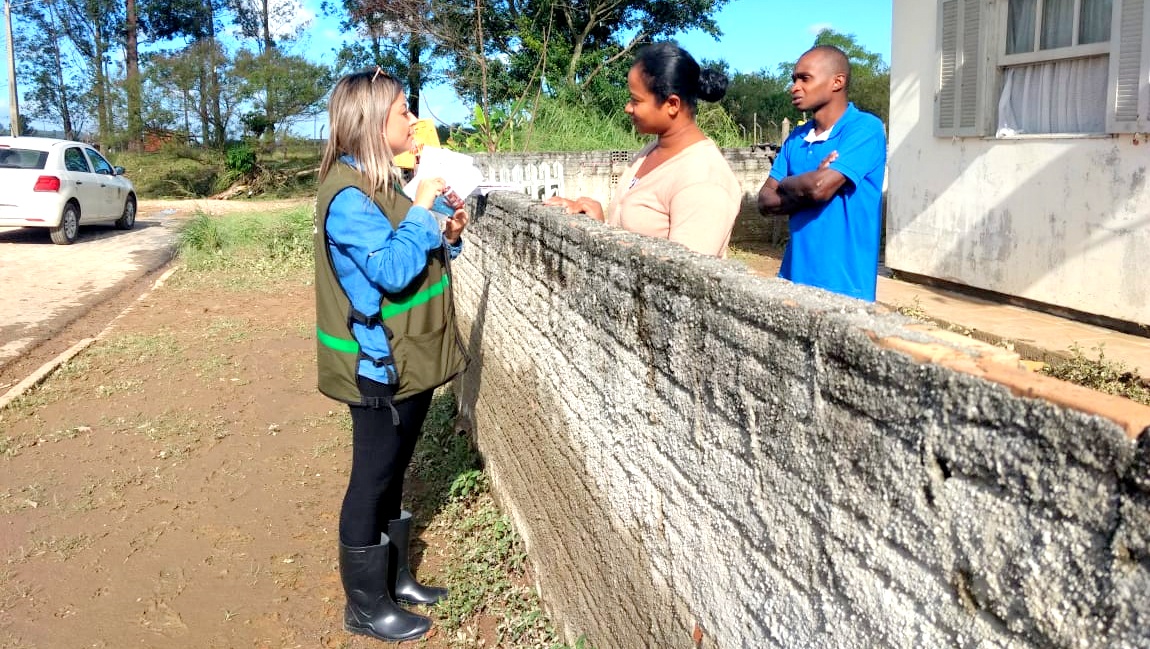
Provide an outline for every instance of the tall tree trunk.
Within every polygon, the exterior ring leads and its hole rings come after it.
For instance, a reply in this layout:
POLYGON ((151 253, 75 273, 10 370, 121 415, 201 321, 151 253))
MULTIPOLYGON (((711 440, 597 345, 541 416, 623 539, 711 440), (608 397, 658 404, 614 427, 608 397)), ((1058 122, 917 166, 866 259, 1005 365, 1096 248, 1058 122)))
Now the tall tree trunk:
POLYGON ((65 139, 73 140, 77 139, 77 133, 75 132, 70 109, 71 99, 68 92, 68 87, 65 81, 64 76, 63 64, 58 41, 58 37, 53 37, 55 43, 53 48, 56 82, 59 89, 60 114, 65 135, 65 139))
POLYGON ((105 44, 98 34, 94 43, 95 50, 94 69, 95 79, 93 88, 96 95, 98 131, 99 141, 103 147, 107 147, 113 136, 113 127, 112 123, 107 74, 104 65, 104 58, 106 51, 105 44))
POLYGON ((73 140, 77 139, 71 116, 71 99, 68 88, 64 78, 64 69, 60 43, 61 35, 58 29, 62 23, 56 13, 55 4, 48 3, 49 31, 52 45, 51 49, 54 67, 53 72, 55 77, 59 95, 58 99, 62 124, 66 139, 73 140))
POLYGON ((136 0, 126 0, 125 45, 127 113, 127 131, 128 149, 132 151, 142 150, 143 132, 143 127, 141 101, 142 87, 139 69, 138 50, 138 22, 136 10, 136 0))
POLYGON ((202 56, 203 66, 199 68, 198 73, 197 87, 198 91, 194 108, 200 122, 201 138, 201 146, 208 147, 212 145, 211 132, 211 112, 209 108, 210 102, 210 61, 212 57, 209 42, 205 38, 194 44, 202 56))
POLYGON ((412 33, 409 37, 407 43, 407 65, 408 107, 414 116, 419 117, 419 109, 421 90, 423 79, 423 72, 421 64, 422 55, 426 46, 426 41, 419 35, 412 33))
POLYGON ((226 142, 226 126, 223 122, 221 100, 221 87, 219 71, 219 53, 217 43, 214 36, 211 39, 211 50, 209 76, 209 95, 212 124, 214 128, 213 145, 222 148, 226 142))
MULTIPOLYGON (((268 125, 263 138, 273 151, 275 147, 275 131, 276 125, 273 119, 272 100, 274 90, 270 75, 263 89, 266 97, 265 106, 265 118, 268 125)), ((265 55, 270 57, 272 52, 276 45, 270 32, 269 0, 262 0, 261 6, 262 12, 261 17, 262 21, 263 41, 265 55)))
POLYGON ((206 4, 208 11, 205 39, 208 51, 207 66, 206 100, 211 127, 211 139, 205 139, 205 144, 210 142, 212 146, 222 148, 226 141, 226 127, 222 120, 221 89, 219 70, 219 64, 220 49, 216 39, 215 10, 215 4, 213 0, 209 0, 206 4))
POLYGON ((269 51, 276 47, 275 43, 270 32, 270 23, 269 0, 262 0, 261 7, 261 16, 263 37, 264 47, 264 51, 269 51))

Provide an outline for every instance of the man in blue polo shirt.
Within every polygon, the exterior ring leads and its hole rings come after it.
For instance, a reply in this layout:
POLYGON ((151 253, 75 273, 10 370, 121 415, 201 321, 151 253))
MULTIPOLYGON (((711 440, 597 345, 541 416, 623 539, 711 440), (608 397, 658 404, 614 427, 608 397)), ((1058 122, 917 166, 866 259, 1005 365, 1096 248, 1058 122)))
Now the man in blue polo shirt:
POLYGON ((790 134, 779 152, 758 197, 758 210, 765 215, 788 215, 790 236, 778 276, 789 280, 870 301, 875 299, 881 219, 881 203, 886 154, 886 140, 883 124, 877 117, 859 110, 847 98, 851 67, 845 53, 832 46, 815 46, 797 61, 792 78, 792 104, 801 111, 813 111, 813 118, 790 134))

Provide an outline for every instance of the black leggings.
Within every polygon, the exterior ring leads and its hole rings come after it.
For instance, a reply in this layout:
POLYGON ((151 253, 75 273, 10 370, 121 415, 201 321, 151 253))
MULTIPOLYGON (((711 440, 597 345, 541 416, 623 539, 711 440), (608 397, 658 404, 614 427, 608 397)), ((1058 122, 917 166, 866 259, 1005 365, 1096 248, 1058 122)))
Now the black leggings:
MULTIPOLYGON (((388 521, 399 518, 405 472, 410 462, 433 396, 433 389, 394 403, 400 422, 398 427, 394 425, 392 410, 385 405, 380 407, 350 406, 353 430, 352 468, 340 515, 339 530, 340 541, 348 547, 365 547, 379 544, 382 533, 386 532, 388 521)), ((362 393, 368 396, 387 397, 391 395, 391 387, 359 376, 358 384, 362 393)))

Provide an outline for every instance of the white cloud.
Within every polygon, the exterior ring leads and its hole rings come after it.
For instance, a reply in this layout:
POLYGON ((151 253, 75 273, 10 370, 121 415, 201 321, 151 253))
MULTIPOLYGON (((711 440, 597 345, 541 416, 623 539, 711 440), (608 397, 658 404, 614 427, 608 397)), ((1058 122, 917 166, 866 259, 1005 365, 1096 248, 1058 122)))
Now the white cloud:
POLYGON ((821 23, 816 23, 809 26, 806 30, 811 34, 817 36, 822 30, 827 29, 833 29, 833 24, 826 22, 821 23))

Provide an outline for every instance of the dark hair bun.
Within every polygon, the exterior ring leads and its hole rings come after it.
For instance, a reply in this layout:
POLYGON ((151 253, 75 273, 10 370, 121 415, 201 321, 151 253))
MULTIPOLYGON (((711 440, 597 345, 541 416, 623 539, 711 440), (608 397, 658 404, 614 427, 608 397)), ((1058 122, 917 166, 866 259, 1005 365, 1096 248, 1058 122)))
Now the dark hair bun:
POLYGON ((725 74, 714 68, 707 68, 700 71, 699 86, 699 90, 698 97, 704 101, 713 102, 718 101, 724 97, 726 93, 728 85, 728 80, 725 74))

